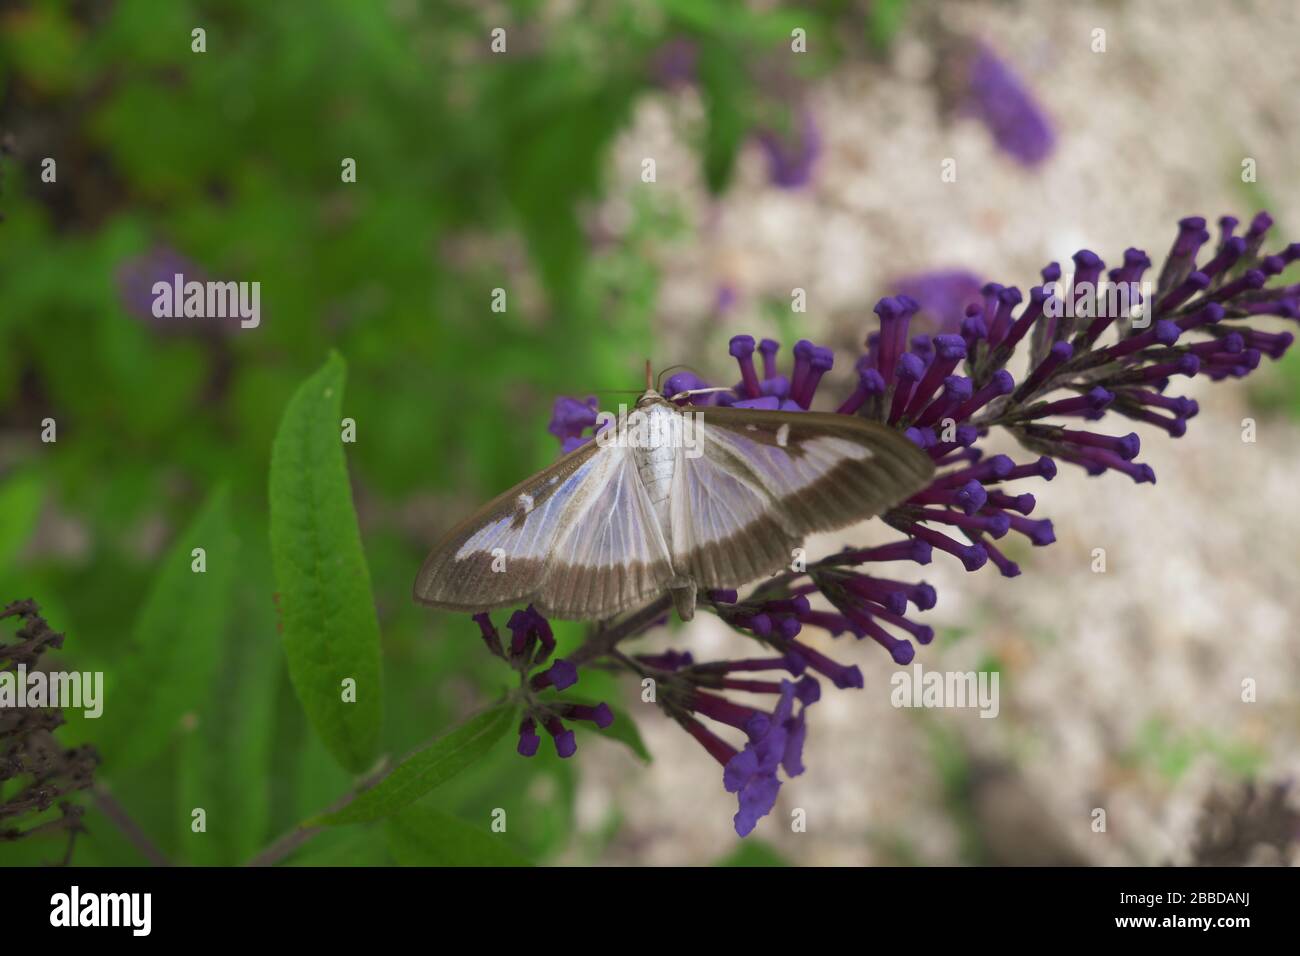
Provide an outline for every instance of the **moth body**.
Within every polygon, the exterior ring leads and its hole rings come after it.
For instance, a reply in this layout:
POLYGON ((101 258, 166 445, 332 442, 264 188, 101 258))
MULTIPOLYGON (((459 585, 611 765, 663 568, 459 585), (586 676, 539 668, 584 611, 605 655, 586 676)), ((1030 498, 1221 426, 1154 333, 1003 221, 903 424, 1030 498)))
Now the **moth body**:
MULTIPOLYGON (((670 500, 680 454, 685 445, 686 420, 681 412, 653 392, 649 392, 638 401, 637 411, 645 416, 642 426, 645 430, 629 441, 630 452, 634 458, 638 475, 654 511, 654 515, 670 555, 673 551, 673 542, 670 500)), ((668 587, 677 613, 684 622, 693 618, 696 601, 697 585, 688 575, 676 573, 668 587)))
POLYGON ((630 449, 636 461, 637 472, 653 506, 658 523, 667 543, 672 546, 669 500, 675 474, 678 449, 682 447, 683 420, 681 413, 663 404, 653 403, 640 410, 647 416, 648 424, 646 429, 647 439, 644 444, 634 444, 630 449))

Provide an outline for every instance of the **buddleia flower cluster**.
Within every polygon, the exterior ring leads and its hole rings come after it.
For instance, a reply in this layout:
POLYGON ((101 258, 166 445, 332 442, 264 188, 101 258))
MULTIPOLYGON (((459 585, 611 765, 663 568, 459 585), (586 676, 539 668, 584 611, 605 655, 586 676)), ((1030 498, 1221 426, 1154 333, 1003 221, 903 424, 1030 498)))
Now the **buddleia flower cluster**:
POLYGON ((592 705, 545 698, 543 691, 563 691, 578 682, 577 667, 571 662, 560 658, 550 659, 557 645, 550 625, 545 617, 530 606, 512 613, 507 626, 511 634, 508 647, 502 640, 489 615, 485 612, 474 615, 484 641, 492 654, 506 661, 519 673, 524 715, 519 728, 518 752, 525 757, 535 756, 540 746, 539 727, 551 736, 556 751, 561 758, 571 757, 576 751, 576 734, 564 721, 589 721, 602 729, 611 725, 614 716, 606 703, 592 705))
MULTIPOLYGON (((1090 249, 1075 253, 1069 274, 1053 261, 1028 291, 989 282, 952 332, 912 334, 919 303, 905 294, 881 299, 873 309, 878 319, 854 365, 855 387, 832 402, 835 412, 888 423, 925 451, 937 466, 931 483, 878 518, 899 535, 882 546, 851 548, 762 582, 743 598, 734 591, 708 593, 700 606, 753 641, 753 653, 740 659, 697 662, 688 650, 627 656, 616 646, 666 620, 667 598, 619 623, 601 625, 572 659, 532 672, 554 648, 548 624, 531 608, 514 614, 510 650, 503 649, 485 615, 478 616, 492 651, 512 662, 530 689, 567 687, 579 680, 575 663, 611 660, 657 682, 657 704, 718 762, 723 787, 739 800, 734 829, 746 836, 774 806, 782 780, 801 774, 807 709, 820 699, 823 679, 839 689, 864 687, 861 670, 817 651, 806 630, 877 643, 897 664, 906 665, 935 632, 916 617, 937 605, 936 589, 923 581, 894 578, 874 570, 881 563, 956 560, 968 571, 1017 577, 1022 570, 1002 548, 1015 535, 1040 548, 1055 541, 1052 521, 1038 514, 1032 486, 1073 465, 1094 476, 1115 473, 1138 483, 1155 483, 1154 469, 1140 460, 1141 442, 1124 422, 1142 422, 1178 439, 1198 412, 1196 401, 1177 394, 1177 382, 1200 376, 1216 381, 1247 376, 1266 358, 1278 359, 1294 341, 1291 332, 1259 329, 1261 317, 1300 317, 1300 287, 1275 280, 1300 254, 1300 243, 1268 255, 1262 251, 1273 220, 1262 211, 1240 232, 1238 219, 1223 217, 1214 238, 1201 217, 1184 218, 1157 274, 1147 253, 1130 247, 1112 269, 1090 249), (996 427, 1016 437, 1024 455, 986 454, 981 445, 996 427), (729 695, 740 692, 767 696, 771 709, 740 703, 729 695)), ((800 412, 812 409, 835 358, 831 349, 799 340, 783 362, 779 342, 737 334, 729 343, 740 376, 734 384, 680 402, 800 412)), ((539 726, 546 728, 562 757, 576 746, 564 720, 609 720, 608 710, 535 702, 520 731, 520 753, 536 752, 539 726)), ((597 423, 597 399, 560 398, 549 427, 567 452, 591 439, 597 423)), ((665 395, 715 387, 691 371, 668 379, 665 395)))

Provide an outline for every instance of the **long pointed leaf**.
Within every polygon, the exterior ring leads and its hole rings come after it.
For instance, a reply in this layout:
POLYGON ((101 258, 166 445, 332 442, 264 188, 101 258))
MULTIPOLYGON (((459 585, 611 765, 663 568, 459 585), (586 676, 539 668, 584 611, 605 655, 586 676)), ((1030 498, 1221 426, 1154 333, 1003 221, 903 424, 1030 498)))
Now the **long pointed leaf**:
POLYGON ((284 644, 293 686, 314 729, 336 760, 354 774, 363 771, 375 757, 382 715, 381 700, 379 631, 368 571, 353 506, 340 433, 342 397, 346 374, 343 358, 333 352, 324 366, 299 388, 286 408, 274 442, 270 473, 270 541, 282 619, 284 644), (345 699, 345 681, 355 681, 355 700, 345 699))

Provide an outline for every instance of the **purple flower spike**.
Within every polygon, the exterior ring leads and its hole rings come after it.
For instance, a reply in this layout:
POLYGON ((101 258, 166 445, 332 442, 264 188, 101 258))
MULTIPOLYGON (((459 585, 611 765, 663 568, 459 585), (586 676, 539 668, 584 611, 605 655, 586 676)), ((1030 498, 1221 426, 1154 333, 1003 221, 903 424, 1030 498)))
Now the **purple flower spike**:
MULTIPOLYGON (((1007 538, 1043 548, 1056 540, 1052 519, 1038 516, 1039 498, 1022 482, 1051 481, 1062 462, 1093 475, 1120 474, 1137 483, 1155 483, 1154 469, 1138 460, 1142 442, 1128 427, 1092 426, 1112 414, 1178 439, 1199 410, 1195 400, 1166 393, 1172 376, 1203 376, 1215 382, 1242 377, 1292 347, 1293 332, 1251 327, 1265 317, 1300 318, 1300 284, 1285 285, 1278 276, 1300 257, 1300 244, 1264 250, 1272 218, 1260 213, 1241 236, 1232 216, 1221 220, 1218 244, 1203 256, 1210 238, 1202 217, 1186 217, 1160 270, 1156 293, 1140 299, 1142 321, 1096 293, 1103 273, 1114 283, 1138 283, 1154 264, 1143 251, 1131 247, 1108 273, 1101 257, 1086 248, 1073 256, 1073 280, 1056 301, 1061 266, 1050 263, 1026 298, 1014 287, 970 280, 951 320, 911 332, 910 321, 921 308, 922 287, 876 302, 879 330, 870 330, 854 366, 856 381, 837 411, 895 429, 934 461, 932 479, 879 517, 903 539, 867 548, 847 548, 802 568, 761 579, 750 591, 705 591, 698 606, 764 647, 759 653, 700 663, 683 652, 605 656, 598 664, 652 673, 665 689, 659 703, 723 768, 723 786, 737 797, 736 832, 748 834, 773 807, 783 780, 802 774, 807 707, 820 697, 819 674, 839 689, 864 687, 862 671, 819 653, 809 631, 873 640, 899 664, 909 663, 935 638, 934 628, 920 619, 938 603, 935 587, 878 565, 930 562, 936 550, 956 558, 971 573, 990 565, 1006 580, 1023 573, 1002 549, 1007 538), (991 454, 985 439, 999 429, 1032 454, 991 454), (1013 360, 1029 370, 1018 384, 1007 369, 1013 360), (776 698, 772 711, 752 704, 752 696, 776 698)), ((562 758, 573 755, 577 742, 563 722, 584 720, 607 728, 615 715, 606 705, 530 697, 532 690, 570 687, 579 673, 563 659, 541 669, 556 647, 548 621, 531 606, 509 617, 510 641, 504 642, 486 613, 473 616, 486 647, 519 671, 530 710, 520 728, 518 752, 536 754, 538 722, 550 733, 562 758)), ((778 372, 778 342, 742 334, 729 341, 741 378, 735 389, 703 399, 744 407, 807 412, 833 361, 831 350, 800 340, 786 377, 778 372)), ((568 446, 592 440, 596 400, 560 399, 550 429, 568 446)), ((631 613, 608 627, 636 621, 630 638, 667 620, 653 604, 649 614, 631 613)), ((694 373, 679 373, 668 381, 677 392, 705 387, 694 373)))
POLYGON ((974 43, 969 58, 965 104, 967 111, 980 119, 989 130, 998 146, 1022 165, 1034 166, 1044 161, 1054 150, 1055 138, 1048 118, 1028 88, 1002 60, 985 44, 974 43))

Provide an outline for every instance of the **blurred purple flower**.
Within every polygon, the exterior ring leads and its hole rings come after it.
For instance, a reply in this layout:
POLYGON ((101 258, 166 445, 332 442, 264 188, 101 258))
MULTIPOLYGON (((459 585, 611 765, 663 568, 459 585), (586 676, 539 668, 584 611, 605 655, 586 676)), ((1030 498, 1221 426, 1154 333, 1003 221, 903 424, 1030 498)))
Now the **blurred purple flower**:
POLYGON ((821 135, 810 113, 805 111, 800 113, 796 128, 784 134, 771 129, 764 129, 758 132, 757 137, 767 159, 769 180, 775 186, 785 189, 798 188, 810 183, 813 167, 821 152, 821 135))
POLYGON ((909 296, 919 304, 918 318, 925 322, 933 332, 959 332, 967 306, 982 301, 981 292, 984 282, 969 271, 954 269, 914 274, 898 280, 893 284, 898 294, 909 296))
POLYGON ((155 283, 162 282, 172 284, 177 274, 183 275, 187 281, 207 282, 207 276, 197 264, 170 247, 159 245, 142 254, 125 260, 117 267, 116 278, 120 302, 127 313, 160 329, 195 331, 194 318, 184 322, 156 317, 153 312, 155 297, 153 290, 155 283))
POLYGON ((555 399, 552 417, 547 430, 561 441, 562 451, 566 454, 590 440, 592 436, 584 436, 584 432, 595 427, 597 423, 598 402, 595 396, 590 396, 584 400, 563 396, 555 399))
POLYGON ((968 56, 963 101, 964 109, 981 120, 990 131, 999 147, 1023 165, 1032 166, 1044 161, 1053 151, 1055 139, 1050 120, 1029 89, 1008 65, 982 42, 972 42, 968 56))
POLYGON ((685 37, 674 37, 661 44, 650 57, 650 74, 653 81, 664 88, 673 89, 693 84, 697 79, 698 47, 694 41, 685 37))

